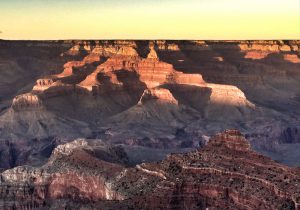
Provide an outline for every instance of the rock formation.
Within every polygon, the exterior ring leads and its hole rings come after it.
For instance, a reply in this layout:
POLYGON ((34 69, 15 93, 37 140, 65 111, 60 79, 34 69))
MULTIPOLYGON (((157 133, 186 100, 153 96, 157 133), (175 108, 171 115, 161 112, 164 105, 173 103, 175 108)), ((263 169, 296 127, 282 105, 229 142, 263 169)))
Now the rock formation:
MULTIPOLYGON (((112 153, 108 152, 106 156, 99 155, 99 146, 81 139, 58 147, 52 154, 49 162, 40 168, 35 168, 24 166, 8 170, 1 174, 0 192, 1 208, 10 209, 49 209, 53 208, 92 209, 216 209, 224 208, 229 209, 299 209, 300 195, 299 181, 300 177, 297 169, 281 165, 251 150, 249 144, 242 134, 236 130, 227 130, 212 137, 206 147, 184 154, 171 154, 164 160, 160 162, 139 164, 134 167, 125 167, 120 161, 125 157, 120 150, 112 155, 113 159, 102 159, 112 153)), ((101 145, 101 151, 110 151, 107 146, 101 145)))
MULTIPOLYGON (((297 126, 300 112, 300 92, 298 87, 300 83, 299 40, 283 41, 278 40, 262 41, 134 41, 126 40, 96 41, 48 41, 35 42, 27 41, 0 41, 0 141, 14 142, 18 139, 30 142, 34 139, 71 139, 79 137, 100 138, 108 142, 151 147, 168 148, 194 147, 199 145, 199 137, 203 136, 207 137, 220 130, 235 127, 243 131, 254 148, 267 154, 274 152, 281 154, 276 145, 285 144, 298 144, 297 126)), ((296 165, 298 163, 282 158, 285 163, 296 165)), ((10 147, 3 146, 5 151, 10 147)))
POLYGON ((39 100, 39 96, 31 93, 26 93, 28 94, 24 94, 16 96, 13 100, 12 104, 12 108, 15 110, 33 109, 37 109, 42 108, 42 103, 40 99, 39 100))
POLYGON ((154 88, 152 89, 146 89, 143 94, 141 98, 138 103, 140 105, 141 105, 147 101, 150 100, 154 99, 155 100, 160 100, 167 103, 172 103, 178 105, 178 102, 171 93, 168 89, 160 88, 154 88))

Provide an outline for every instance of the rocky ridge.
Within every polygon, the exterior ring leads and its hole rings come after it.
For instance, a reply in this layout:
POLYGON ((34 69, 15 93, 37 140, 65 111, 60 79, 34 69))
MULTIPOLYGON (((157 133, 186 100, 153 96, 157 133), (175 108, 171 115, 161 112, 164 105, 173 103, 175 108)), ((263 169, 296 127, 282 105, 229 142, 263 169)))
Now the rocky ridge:
POLYGON ((25 166, 5 171, 1 174, 0 193, 2 200, 1 205, 7 209, 49 209, 53 208, 60 209, 67 208, 78 209, 82 208, 89 209, 162 209, 217 209, 221 208, 232 209, 299 209, 300 190, 299 185, 300 178, 297 169, 278 164, 270 159, 252 151, 249 144, 242 134, 236 130, 227 130, 212 137, 206 147, 184 154, 171 154, 162 162, 140 164, 135 167, 126 168, 118 160, 125 155, 114 156, 118 162, 104 160, 95 154, 96 148, 84 140, 80 140, 60 146, 53 152, 49 162, 40 168, 33 168, 25 166))

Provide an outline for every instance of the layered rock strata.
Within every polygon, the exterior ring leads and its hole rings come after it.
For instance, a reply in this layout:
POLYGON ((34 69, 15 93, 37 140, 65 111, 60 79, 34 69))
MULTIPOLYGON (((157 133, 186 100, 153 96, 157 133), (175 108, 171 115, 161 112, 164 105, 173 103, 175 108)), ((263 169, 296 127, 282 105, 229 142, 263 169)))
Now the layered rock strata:
POLYGON ((281 165, 263 156, 252 151, 249 144, 241 133, 236 130, 226 130, 225 132, 218 134, 211 138, 207 146, 198 150, 184 154, 171 154, 162 162, 141 164, 133 168, 126 168, 118 163, 118 159, 124 156, 116 155, 117 162, 104 161, 95 154, 96 149, 83 140, 78 140, 72 143, 61 146, 54 150, 51 159, 47 164, 40 168, 21 167, 6 171, 1 174, 0 195, 2 207, 8 209, 37 209, 42 208, 47 209, 59 205, 63 208, 110 209, 202 209, 217 209, 221 208, 232 209, 299 209, 300 189, 298 185, 300 179, 297 169, 281 165))
POLYGON ((12 108, 15 110, 34 109, 37 109, 42 108, 42 103, 38 95, 37 95, 30 93, 26 93, 28 94, 19 95, 14 98, 12 104, 12 108))
MULTIPOLYGON (((300 92, 298 87, 300 83, 299 62, 299 40, 283 41, 278 40, 262 41, 166 41, 162 40, 150 41, 94 40, 96 41, 80 41, 26 42, 0 41, 0 141, 44 139, 55 137, 60 138, 68 138, 84 137, 103 138, 110 142, 161 148, 195 146, 199 144, 198 137, 211 135, 221 129, 236 127, 244 131, 253 146, 271 152, 282 143, 295 144, 299 142, 297 133, 300 109, 300 92)), ((299 158, 286 158, 278 149, 277 153, 289 164, 298 164, 294 161, 299 158)), ((297 150, 288 154, 296 154, 297 150)), ((295 147, 289 148, 294 151, 295 147)))

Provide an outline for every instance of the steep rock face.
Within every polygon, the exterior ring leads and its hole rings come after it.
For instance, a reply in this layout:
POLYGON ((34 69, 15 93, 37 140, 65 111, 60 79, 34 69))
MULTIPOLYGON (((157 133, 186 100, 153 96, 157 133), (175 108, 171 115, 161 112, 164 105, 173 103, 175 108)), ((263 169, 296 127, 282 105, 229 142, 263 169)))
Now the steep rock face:
POLYGON ((300 191, 298 184, 300 179, 297 169, 281 165, 251 150, 249 144, 241 133, 236 130, 227 130, 224 132, 216 135, 211 139, 206 147, 185 154, 169 155, 166 160, 155 163, 140 164, 133 168, 124 168, 124 166, 102 160, 89 151, 94 149, 93 144, 78 140, 70 144, 62 146, 55 151, 49 163, 40 168, 21 167, 6 171, 1 174, 0 198, 10 202, 3 202, 1 207, 9 209, 35 209, 42 208, 47 209, 60 205, 60 208, 67 208, 78 209, 82 208, 93 209, 162 209, 217 209, 221 208, 232 209, 299 209, 300 191), (61 203, 62 199, 69 202, 61 203))
POLYGON ((286 128, 286 129, 282 131, 281 138, 281 142, 284 143, 300 143, 300 134, 299 127, 290 127, 286 128))

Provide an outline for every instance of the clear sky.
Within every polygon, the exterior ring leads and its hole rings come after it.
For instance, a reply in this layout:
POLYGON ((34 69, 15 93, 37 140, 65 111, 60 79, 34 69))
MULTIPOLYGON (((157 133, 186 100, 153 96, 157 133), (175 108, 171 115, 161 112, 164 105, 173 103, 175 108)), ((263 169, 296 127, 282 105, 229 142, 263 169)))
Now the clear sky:
POLYGON ((0 0, 0 39, 123 39, 300 39, 300 0, 0 0))

